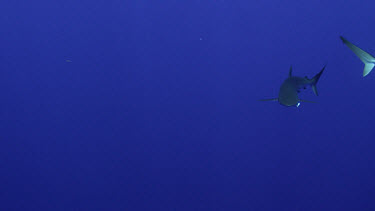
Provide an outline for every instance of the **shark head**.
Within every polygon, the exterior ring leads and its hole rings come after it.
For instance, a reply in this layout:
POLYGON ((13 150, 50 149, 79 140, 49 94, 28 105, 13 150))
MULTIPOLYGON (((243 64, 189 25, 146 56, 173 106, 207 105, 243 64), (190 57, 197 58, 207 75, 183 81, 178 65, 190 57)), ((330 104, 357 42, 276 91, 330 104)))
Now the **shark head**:
POLYGON ((299 102, 298 93, 298 89, 297 78, 291 77, 287 78, 282 84, 280 88, 278 97, 278 101, 281 105, 288 106, 296 106, 299 102))

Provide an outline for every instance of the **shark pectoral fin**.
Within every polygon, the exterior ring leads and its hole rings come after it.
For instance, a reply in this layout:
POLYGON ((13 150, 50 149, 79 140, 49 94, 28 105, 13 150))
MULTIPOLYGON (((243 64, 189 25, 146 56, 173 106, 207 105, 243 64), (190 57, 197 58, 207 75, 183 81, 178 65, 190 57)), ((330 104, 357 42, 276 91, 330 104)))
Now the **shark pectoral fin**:
POLYGON ((317 103, 317 102, 305 100, 299 99, 300 102, 313 103, 317 103))
POLYGON ((371 71, 375 65, 374 63, 365 63, 365 66, 363 72, 363 77, 367 76, 371 71))
POLYGON ((371 55, 365 51, 358 47, 353 44, 344 38, 345 37, 340 36, 340 37, 344 44, 346 44, 357 56, 365 65, 364 72, 363 70, 363 75, 364 77, 370 73, 374 66, 375 58, 371 55))
POLYGON ((261 99, 258 101, 278 101, 278 98, 271 98, 269 99, 261 99))

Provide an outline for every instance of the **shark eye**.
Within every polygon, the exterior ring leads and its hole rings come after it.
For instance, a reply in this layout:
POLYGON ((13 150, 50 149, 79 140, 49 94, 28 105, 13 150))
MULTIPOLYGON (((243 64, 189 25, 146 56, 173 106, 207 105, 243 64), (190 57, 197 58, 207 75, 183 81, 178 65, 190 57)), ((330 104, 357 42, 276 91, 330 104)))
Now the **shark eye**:
POLYGON ((300 106, 300 102, 299 101, 296 105, 296 107, 299 107, 300 106))

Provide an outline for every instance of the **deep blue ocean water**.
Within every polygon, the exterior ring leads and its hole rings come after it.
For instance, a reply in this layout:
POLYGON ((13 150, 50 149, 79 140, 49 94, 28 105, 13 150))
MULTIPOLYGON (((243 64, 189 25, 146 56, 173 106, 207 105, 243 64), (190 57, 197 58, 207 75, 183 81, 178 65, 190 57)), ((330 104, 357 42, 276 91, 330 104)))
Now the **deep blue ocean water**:
POLYGON ((339 39, 340 34, 370 53, 375 54, 375 1, 269 1, 220 0, 160 1, 129 0, 87 1, 17 1, 3 0, 0 7, 0 89, 0 210, 8 211, 15 210, 174 210, 178 211, 203 210, 298 211, 321 210, 375 210, 375 73, 362 77, 363 64, 339 39), (258 102, 259 99, 276 97, 281 83, 288 77, 289 67, 293 65, 293 75, 313 77, 326 64, 326 69, 318 84, 319 97, 314 96, 310 88, 301 92, 301 98, 318 103, 302 103, 300 107, 284 107, 275 102, 258 102))

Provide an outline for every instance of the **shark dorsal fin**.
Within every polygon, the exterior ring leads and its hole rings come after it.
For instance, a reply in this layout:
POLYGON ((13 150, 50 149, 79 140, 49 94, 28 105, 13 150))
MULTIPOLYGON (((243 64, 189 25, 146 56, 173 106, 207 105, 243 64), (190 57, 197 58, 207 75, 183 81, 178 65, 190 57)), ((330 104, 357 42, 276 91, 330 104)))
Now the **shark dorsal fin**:
POLYGON ((292 64, 290 67, 289 73, 289 77, 292 77, 292 64))

